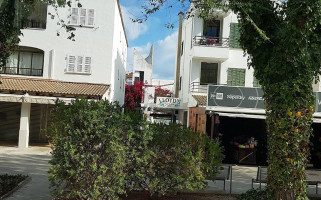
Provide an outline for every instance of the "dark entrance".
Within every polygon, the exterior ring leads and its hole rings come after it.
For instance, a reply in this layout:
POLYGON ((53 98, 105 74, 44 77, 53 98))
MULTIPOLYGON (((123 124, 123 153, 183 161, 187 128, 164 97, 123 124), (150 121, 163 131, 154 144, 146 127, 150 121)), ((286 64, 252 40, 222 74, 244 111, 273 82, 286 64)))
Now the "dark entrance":
MULTIPOLYGON (((222 135, 221 139, 225 157, 224 163, 234 164, 267 165, 267 147, 266 149, 267 141, 266 135, 267 136, 265 120, 263 119, 240 118, 226 117, 220 116, 219 119, 220 124, 219 125, 218 130, 222 135)), ((208 120, 207 127, 207 133, 210 133, 212 120, 208 120)))

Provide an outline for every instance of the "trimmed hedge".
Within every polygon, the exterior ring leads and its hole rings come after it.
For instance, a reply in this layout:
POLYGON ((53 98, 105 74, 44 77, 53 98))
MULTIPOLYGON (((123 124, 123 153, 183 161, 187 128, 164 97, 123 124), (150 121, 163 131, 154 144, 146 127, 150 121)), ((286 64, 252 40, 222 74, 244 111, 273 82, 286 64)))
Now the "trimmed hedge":
POLYGON ((219 144, 210 142, 206 135, 194 134, 191 130, 180 125, 150 124, 143 120, 141 114, 128 112, 124 113, 120 105, 103 100, 99 101, 76 100, 68 106, 61 102, 57 103, 51 114, 51 122, 47 132, 53 147, 49 181, 50 179, 53 197, 57 197, 84 199, 118 199, 120 195, 132 190, 147 191, 151 194, 163 195, 183 189, 193 190, 204 188, 204 177, 214 177, 223 158, 219 144))

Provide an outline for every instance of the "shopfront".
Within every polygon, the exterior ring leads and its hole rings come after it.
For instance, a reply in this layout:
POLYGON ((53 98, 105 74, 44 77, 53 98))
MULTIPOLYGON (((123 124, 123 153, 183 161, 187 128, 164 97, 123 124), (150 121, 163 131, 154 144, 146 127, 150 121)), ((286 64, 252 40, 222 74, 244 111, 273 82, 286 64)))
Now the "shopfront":
MULTIPOLYGON (((208 91, 206 111, 207 115, 206 131, 208 135, 214 139, 216 138, 220 138, 224 147, 225 158, 224 162, 234 164, 259 165, 266 165, 267 157, 267 134, 265 120, 265 115, 263 93, 260 88, 231 87, 225 86, 209 86, 208 91)), ((311 140, 311 163, 316 167, 321 168, 321 117, 321 104, 318 103, 321 98, 321 93, 316 93, 316 112, 314 120, 315 122, 312 127, 314 131, 311 140)))

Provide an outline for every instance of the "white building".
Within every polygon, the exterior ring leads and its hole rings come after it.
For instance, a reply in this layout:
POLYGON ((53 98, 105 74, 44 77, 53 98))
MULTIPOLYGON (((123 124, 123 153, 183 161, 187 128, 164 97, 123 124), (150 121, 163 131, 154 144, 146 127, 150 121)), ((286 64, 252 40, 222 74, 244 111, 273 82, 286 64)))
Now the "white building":
POLYGON ((46 140, 41 130, 46 127, 47 113, 47 105, 53 103, 58 96, 68 102, 77 97, 83 97, 91 99, 101 99, 105 98, 111 101, 119 101, 122 105, 124 101, 127 49, 128 45, 120 7, 118 0, 82 0, 79 8, 76 1, 72 2, 72 7, 58 8, 59 17, 52 17, 47 13, 56 13, 52 6, 38 5, 29 20, 21 38, 18 50, 10 56, 7 65, 0 70, 2 84, 0 84, 0 141, 10 141, 17 142, 19 137, 19 147, 28 147, 29 142, 42 142, 46 140), (75 28, 75 41, 68 39, 68 34, 57 23, 61 19, 75 28), (56 36, 59 31, 60 36, 56 36))
MULTIPOLYGON (((263 99, 262 97, 263 93, 256 79, 253 74, 254 70, 248 68, 247 63, 248 56, 239 47, 238 41, 239 35, 237 16, 233 13, 216 10, 213 16, 216 16, 211 20, 205 21, 195 16, 184 20, 182 27, 182 50, 180 58, 179 87, 179 97, 183 102, 183 110, 180 110, 178 116, 179 122, 186 125, 196 131, 206 133, 212 138, 220 137, 223 133, 222 143, 225 148, 225 162, 234 163, 255 164, 266 165, 266 141, 267 135, 265 121, 265 112, 263 99), (251 147, 250 140, 257 145, 251 147), (238 145, 244 144, 244 149, 238 147, 238 145)), ((320 135, 321 125, 321 106, 316 103, 316 110, 313 127, 315 135, 320 135)), ((317 101, 321 102, 320 84, 316 84, 312 86, 316 94, 317 101)))
POLYGON ((237 22, 237 17, 234 13, 217 10, 213 19, 214 20, 204 21, 196 16, 184 20, 182 28, 182 50, 181 55, 180 78, 179 97, 183 99, 183 102, 186 106, 183 112, 180 112, 179 117, 181 123, 185 124, 189 121, 187 116, 189 109, 197 106, 205 109, 206 103, 208 85, 219 85, 242 86, 251 87, 258 86, 256 79, 253 76, 253 69, 248 69, 247 64, 247 57, 244 57, 243 50, 239 48, 237 40, 239 36, 237 22))
POLYGON ((133 56, 133 76, 134 74, 133 80, 136 81, 140 81, 144 83, 146 85, 150 85, 152 84, 152 80, 153 60, 153 46, 151 46, 150 52, 148 56, 145 59, 134 47, 133 56))

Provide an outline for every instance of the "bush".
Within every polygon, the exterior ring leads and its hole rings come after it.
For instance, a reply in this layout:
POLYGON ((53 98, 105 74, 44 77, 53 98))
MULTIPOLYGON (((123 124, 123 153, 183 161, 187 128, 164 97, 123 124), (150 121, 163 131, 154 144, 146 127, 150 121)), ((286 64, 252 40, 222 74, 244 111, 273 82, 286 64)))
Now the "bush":
POLYGON ((269 198, 268 199, 268 194, 267 189, 252 189, 242 194, 238 197, 238 200, 268 200, 269 198))
POLYGON ((207 136, 193 133, 191 129, 178 125, 150 124, 143 120, 141 114, 129 112, 123 113, 122 108, 116 103, 110 103, 106 101, 97 101, 77 100, 68 106, 61 102, 57 104, 51 114, 51 121, 48 134, 53 147, 49 181, 50 180, 53 196, 57 197, 62 196, 79 199, 118 199, 118 196, 132 190, 143 190, 153 194, 162 195, 182 189, 201 189, 204 185, 204 177, 214 177, 222 160, 219 144, 210 142, 207 136))

